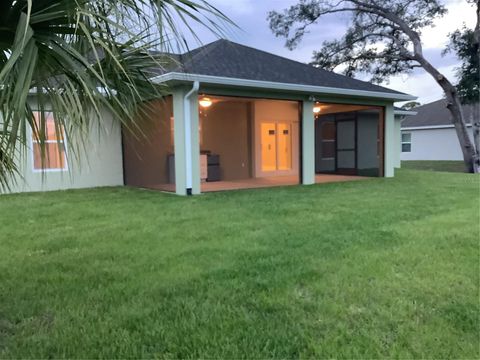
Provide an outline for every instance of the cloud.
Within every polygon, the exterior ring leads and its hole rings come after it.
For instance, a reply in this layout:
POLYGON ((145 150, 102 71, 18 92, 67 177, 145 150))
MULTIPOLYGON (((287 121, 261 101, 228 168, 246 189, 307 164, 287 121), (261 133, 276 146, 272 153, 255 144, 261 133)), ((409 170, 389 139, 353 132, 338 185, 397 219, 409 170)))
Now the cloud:
POLYGON ((448 42, 448 34, 453 32, 457 29, 460 29, 465 24, 472 29, 475 25, 476 19, 476 14, 472 4, 468 4, 465 0, 455 0, 447 3, 446 5, 448 12, 445 16, 436 20, 433 27, 426 28, 422 34, 422 41, 425 49, 438 48, 444 48, 448 42))
MULTIPOLYGON (((388 86, 396 90, 418 96, 418 101, 423 104, 432 102, 442 98, 443 96, 443 91, 441 88, 431 76, 431 75, 423 71, 419 71, 411 75, 400 75, 391 78, 388 86)), ((449 66, 444 66, 437 68, 441 73, 449 79, 455 79, 455 71, 456 65, 451 65, 449 66)))
POLYGON ((244 15, 251 14, 256 12, 256 6, 254 0, 217 0, 213 1, 209 1, 211 5, 216 7, 221 10, 227 15, 231 14, 236 17, 240 15, 244 15))

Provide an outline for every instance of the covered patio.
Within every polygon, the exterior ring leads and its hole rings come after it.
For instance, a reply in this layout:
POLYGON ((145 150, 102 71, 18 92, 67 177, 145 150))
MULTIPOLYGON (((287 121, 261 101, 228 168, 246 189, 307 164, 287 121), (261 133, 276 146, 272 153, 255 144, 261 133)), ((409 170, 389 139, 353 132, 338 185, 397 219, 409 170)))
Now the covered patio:
POLYGON ((376 106, 252 97, 216 95, 207 92, 195 94, 190 101, 191 130, 186 129, 182 116, 186 110, 178 103, 185 98, 185 92, 152 102, 143 113, 148 115, 147 139, 143 135, 132 136, 124 132, 124 165, 126 184, 146 188, 170 192, 183 193, 184 189, 195 193, 320 183, 355 181, 383 175, 384 143, 384 108, 376 106), (186 141, 186 132, 191 136, 189 147, 186 141), (189 160, 186 154, 192 154, 189 160))

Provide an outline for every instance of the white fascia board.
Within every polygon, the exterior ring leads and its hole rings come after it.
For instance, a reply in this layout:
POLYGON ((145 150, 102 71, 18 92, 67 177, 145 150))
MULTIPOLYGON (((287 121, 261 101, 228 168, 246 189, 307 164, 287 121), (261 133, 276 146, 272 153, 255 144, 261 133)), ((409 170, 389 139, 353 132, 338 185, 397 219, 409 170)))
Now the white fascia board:
MULTIPOLYGON (((409 127, 402 127, 401 129, 402 131, 411 130, 420 130, 439 129, 443 129, 454 128, 454 125, 433 125, 429 126, 425 126, 409 127)), ((473 125, 469 124, 466 124, 466 127, 470 127, 473 125)))
POLYGON ((181 81, 198 81, 201 83, 225 85, 243 87, 258 88, 276 90, 282 90, 296 92, 301 92, 309 94, 324 94, 348 96, 374 98, 397 101, 415 100, 417 97, 406 94, 398 94, 382 92, 359 90, 307 85, 274 82, 253 80, 213 76, 171 72, 169 73, 157 76, 150 79, 157 84, 174 80, 181 81))
POLYGON ((401 115, 412 116, 417 115, 417 112, 413 111, 405 110, 394 110, 394 114, 397 115, 401 115))

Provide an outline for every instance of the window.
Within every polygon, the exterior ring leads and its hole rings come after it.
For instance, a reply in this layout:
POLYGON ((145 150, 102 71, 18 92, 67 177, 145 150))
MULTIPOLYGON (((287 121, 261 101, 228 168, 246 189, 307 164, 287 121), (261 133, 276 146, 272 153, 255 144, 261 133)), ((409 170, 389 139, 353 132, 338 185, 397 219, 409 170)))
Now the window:
POLYGON ((404 152, 411 152, 411 133, 402 133, 401 136, 401 151, 404 152))
POLYGON ((44 156, 42 162, 42 149, 38 140, 32 135, 33 167, 34 170, 49 170, 58 171, 67 170, 67 165, 65 149, 64 131, 63 128, 56 128, 55 125, 52 113, 45 113, 45 123, 42 130, 41 125, 41 116, 39 112, 34 114, 37 126, 40 132, 45 130, 45 139, 44 156))

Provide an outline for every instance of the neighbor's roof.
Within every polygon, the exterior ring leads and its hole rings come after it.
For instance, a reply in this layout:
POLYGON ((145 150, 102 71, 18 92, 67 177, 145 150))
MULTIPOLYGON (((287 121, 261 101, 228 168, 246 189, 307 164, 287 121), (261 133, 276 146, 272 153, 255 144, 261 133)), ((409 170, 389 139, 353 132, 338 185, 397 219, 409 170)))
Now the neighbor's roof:
MULTIPOLYGON (((427 128, 432 127, 442 127, 444 126, 449 127, 453 126, 452 117, 447 107, 447 100, 442 99, 437 101, 414 108, 411 110, 416 112, 416 115, 407 117, 402 123, 402 128, 408 128, 423 127, 427 128)), ((462 106, 464 117, 468 125, 470 123, 473 116, 473 112, 474 106, 479 106, 479 103, 474 105, 464 105, 462 106)))
POLYGON ((251 80, 261 82, 279 83, 363 91, 382 93, 400 97, 411 96, 397 91, 341 75, 303 63, 295 61, 263 51, 222 39, 175 57, 179 63, 173 67, 163 71, 159 71, 159 75, 171 73, 190 74, 226 78, 251 80))

